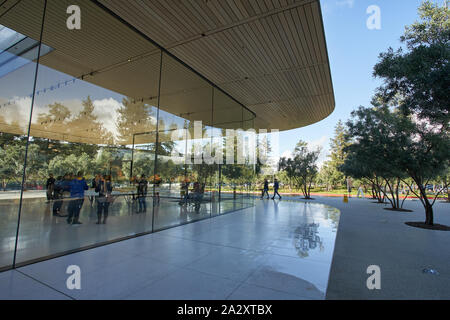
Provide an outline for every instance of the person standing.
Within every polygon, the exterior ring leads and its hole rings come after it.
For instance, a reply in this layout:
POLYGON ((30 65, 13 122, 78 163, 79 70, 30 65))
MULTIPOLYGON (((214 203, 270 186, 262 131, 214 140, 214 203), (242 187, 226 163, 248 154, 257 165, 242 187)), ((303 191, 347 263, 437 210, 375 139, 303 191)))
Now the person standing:
POLYGON ((269 188, 269 184, 267 179, 265 179, 264 182, 263 190, 262 192, 261 201, 264 197, 264 195, 267 195, 267 199, 269 199, 269 194, 268 192, 269 188))
POLYGON ((109 176, 104 177, 100 175, 96 183, 95 192, 98 193, 97 200, 97 214, 98 220, 96 224, 106 224, 109 212, 109 208, 111 199, 112 187, 111 177, 109 176), (102 214, 103 216, 103 223, 102 220, 102 214))
POLYGON ((70 197, 71 199, 68 206, 68 218, 67 220, 68 224, 77 225, 82 224, 79 219, 80 212, 84 202, 84 195, 85 191, 89 189, 89 187, 86 182, 83 176, 83 172, 78 172, 77 177, 72 180, 69 185, 70 187, 70 197))
POLYGON ((145 175, 141 175, 141 177, 138 182, 137 189, 137 193, 138 203, 139 207, 137 212, 139 213, 141 212, 145 213, 146 211, 146 198, 147 194, 148 182, 146 179, 145 175))
POLYGON ((67 217, 62 215, 61 214, 61 210, 63 202, 64 182, 63 177, 59 176, 56 180, 53 193, 53 197, 54 201, 53 206, 53 216, 62 217, 67 217))
POLYGON ((272 199, 273 200, 274 200, 276 195, 278 195, 280 200, 281 200, 282 197, 281 196, 278 192, 279 188, 279 183, 277 179, 275 179, 274 182, 274 193, 272 199))
POLYGON ((185 179, 181 184, 181 198, 180 205, 185 205, 188 203, 189 197, 189 187, 190 183, 188 179, 185 179))
POLYGON ((360 194, 363 199, 364 197, 364 192, 363 187, 361 184, 358 189, 357 196, 358 199, 360 196, 360 194))
POLYGON ((162 179, 158 176, 160 175, 155 174, 154 177, 154 190, 156 203, 160 204, 160 187, 162 179))
POLYGON ((46 182, 46 190, 47 190, 46 194, 47 198, 47 201, 53 200, 53 196, 55 183, 56 181, 52 173, 51 174, 50 172, 49 177, 46 182))
POLYGON ((352 179, 349 177, 348 176, 346 180, 347 188, 348 193, 351 193, 352 191, 352 179))

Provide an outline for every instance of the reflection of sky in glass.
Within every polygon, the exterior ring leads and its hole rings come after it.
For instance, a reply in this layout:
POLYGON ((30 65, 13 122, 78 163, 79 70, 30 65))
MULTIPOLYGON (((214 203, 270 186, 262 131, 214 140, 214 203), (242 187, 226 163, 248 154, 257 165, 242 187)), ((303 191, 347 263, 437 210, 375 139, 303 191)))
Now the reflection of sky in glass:
POLYGON ((3 51, 7 49, 14 43, 16 43, 21 40, 25 38, 25 36, 8 28, 4 26, 0 25, 0 50, 3 51))
MULTIPOLYGON (((23 35, 8 28, 0 25, 0 78, 14 71, 36 59, 39 51, 39 42, 23 35)), ((52 51, 53 49, 45 45, 41 45, 41 57, 52 51)))

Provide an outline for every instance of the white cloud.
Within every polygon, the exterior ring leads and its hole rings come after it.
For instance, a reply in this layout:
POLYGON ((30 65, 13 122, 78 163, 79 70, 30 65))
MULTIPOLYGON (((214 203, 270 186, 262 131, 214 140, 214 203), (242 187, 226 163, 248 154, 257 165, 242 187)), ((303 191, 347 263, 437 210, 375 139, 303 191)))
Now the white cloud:
POLYGON ((291 151, 289 150, 284 151, 281 155, 280 158, 292 158, 293 156, 291 151))
POLYGON ((312 141, 308 143, 309 150, 313 150, 319 147, 321 148, 321 152, 319 156, 318 163, 319 168, 321 168, 324 162, 327 161, 327 157, 329 153, 329 146, 328 144, 329 140, 327 136, 324 136, 320 138, 320 139, 312 141))
POLYGON ((96 100, 92 101, 95 108, 93 112, 95 116, 97 116, 98 121, 100 121, 106 129, 112 133, 116 138, 118 133, 116 125, 119 114, 118 115, 118 110, 123 104, 112 98, 108 99, 96 100))

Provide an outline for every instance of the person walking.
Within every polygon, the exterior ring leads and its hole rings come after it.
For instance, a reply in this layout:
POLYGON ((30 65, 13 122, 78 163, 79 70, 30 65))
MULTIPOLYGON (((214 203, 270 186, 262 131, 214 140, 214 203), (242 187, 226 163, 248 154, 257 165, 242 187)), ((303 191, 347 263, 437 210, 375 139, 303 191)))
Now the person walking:
POLYGON ((145 175, 141 175, 141 177, 138 182, 137 187, 137 193, 138 203, 139 207, 137 213, 143 212, 144 214, 146 211, 146 200, 147 192, 148 182, 146 179, 145 175))
POLYGON ((272 199, 273 200, 275 200, 275 196, 278 195, 280 200, 281 200, 282 197, 281 196, 278 191, 279 189, 279 183, 277 179, 275 179, 274 182, 274 193, 272 199))
POLYGON ((111 195, 112 191, 112 187, 111 176, 104 177, 100 174, 96 184, 95 192, 98 193, 97 200, 97 214, 98 220, 96 224, 106 224, 109 212, 109 207, 112 199, 111 195), (102 213, 103 215, 103 223, 102 220, 102 213))
POLYGON ((269 194, 268 192, 269 188, 269 184, 267 179, 264 180, 263 192, 262 190, 261 201, 264 197, 264 195, 267 195, 267 199, 269 199, 269 194))
POLYGON ((47 202, 51 200, 53 200, 53 196, 55 183, 56 181, 52 173, 51 174, 50 172, 49 177, 46 182, 46 188, 47 192, 46 193, 47 198, 47 202))
POLYGON ((364 198, 364 192, 363 187, 364 186, 360 185, 357 192, 357 198, 359 198, 361 194, 361 199, 362 198, 364 198))
POLYGON ((71 199, 68 206, 68 215, 67 224, 78 225, 82 224, 79 219, 80 212, 84 202, 84 197, 85 191, 89 189, 89 187, 86 182, 83 176, 83 172, 78 172, 77 177, 70 181, 70 197, 71 199))

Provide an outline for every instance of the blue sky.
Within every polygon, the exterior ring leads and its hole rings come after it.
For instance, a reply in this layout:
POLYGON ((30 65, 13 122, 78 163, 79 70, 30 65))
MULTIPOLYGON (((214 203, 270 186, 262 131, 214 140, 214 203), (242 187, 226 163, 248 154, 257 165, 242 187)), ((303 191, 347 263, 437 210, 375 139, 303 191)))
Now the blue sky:
POLYGON ((339 119, 346 121, 350 116, 351 111, 361 105, 368 106, 375 89, 382 83, 372 76, 373 66, 377 63, 379 53, 385 51, 390 47, 396 48, 400 46, 399 38, 403 33, 405 25, 409 25, 418 19, 417 9, 422 0, 321 0, 322 10, 336 102, 335 111, 326 119, 310 126, 280 133, 280 154, 285 155, 294 149, 295 145, 299 139, 306 141, 312 145, 321 145, 324 149, 320 162, 325 161, 329 146, 329 140, 333 135, 335 126, 339 119), (381 30, 368 30, 366 22, 370 15, 365 12, 370 5, 378 5, 381 10, 381 30))

